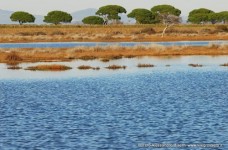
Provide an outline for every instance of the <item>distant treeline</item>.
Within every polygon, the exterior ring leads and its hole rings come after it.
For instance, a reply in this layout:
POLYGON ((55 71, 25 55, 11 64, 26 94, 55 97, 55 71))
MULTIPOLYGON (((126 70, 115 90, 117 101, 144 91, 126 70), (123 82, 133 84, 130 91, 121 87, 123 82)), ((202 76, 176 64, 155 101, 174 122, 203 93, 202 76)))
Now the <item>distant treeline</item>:
MULTIPOLYGON (((170 5, 158 5, 151 8, 150 10, 142 8, 138 8, 131 11, 127 16, 136 20, 136 24, 149 24, 164 23, 164 16, 168 16, 170 15, 179 17, 181 14, 181 10, 170 5)), ((85 24, 121 24, 121 18, 119 15, 123 13, 128 13, 124 7, 117 5, 105 5, 107 6, 100 7, 98 11, 92 16, 85 17, 82 21, 85 24)), ((228 21, 228 11, 216 12, 205 8, 193 9, 189 14, 187 22, 195 24, 211 24, 222 23, 226 24, 228 21)), ((55 24, 66 23, 71 23, 73 17, 69 13, 61 11, 51 11, 45 16, 43 21, 47 23, 55 24)), ((31 13, 20 11, 18 11, 13 13, 9 18, 13 21, 19 22, 19 24, 30 23, 35 23, 35 18, 31 13)))

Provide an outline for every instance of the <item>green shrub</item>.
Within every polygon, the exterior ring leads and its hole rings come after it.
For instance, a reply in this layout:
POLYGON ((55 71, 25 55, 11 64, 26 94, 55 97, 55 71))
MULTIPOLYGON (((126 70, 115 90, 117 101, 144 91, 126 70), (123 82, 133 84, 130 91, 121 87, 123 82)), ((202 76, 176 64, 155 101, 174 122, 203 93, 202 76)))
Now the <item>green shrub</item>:
POLYGON ((95 24, 103 24, 104 22, 104 21, 101 17, 95 16, 88 16, 90 17, 86 17, 81 21, 85 24, 92 24, 90 25, 95 24))

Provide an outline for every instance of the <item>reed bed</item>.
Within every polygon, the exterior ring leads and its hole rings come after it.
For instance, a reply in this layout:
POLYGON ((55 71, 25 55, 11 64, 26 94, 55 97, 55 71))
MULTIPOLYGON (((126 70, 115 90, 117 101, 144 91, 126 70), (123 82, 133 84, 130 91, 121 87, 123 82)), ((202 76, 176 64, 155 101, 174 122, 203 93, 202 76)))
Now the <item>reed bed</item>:
POLYGON ((85 47, 63 48, 22 48, 4 49, 0 49, 0 62, 6 63, 17 62, 36 62, 59 61, 71 61, 75 59, 88 60, 100 59, 101 61, 106 62, 110 60, 125 58, 129 58, 147 56, 164 56, 187 55, 228 55, 228 45, 226 44, 219 45, 213 46, 202 46, 198 47, 194 46, 174 46, 164 47, 166 46, 151 44, 153 45, 139 45, 131 47, 125 47, 113 45, 111 46, 107 46, 85 47))

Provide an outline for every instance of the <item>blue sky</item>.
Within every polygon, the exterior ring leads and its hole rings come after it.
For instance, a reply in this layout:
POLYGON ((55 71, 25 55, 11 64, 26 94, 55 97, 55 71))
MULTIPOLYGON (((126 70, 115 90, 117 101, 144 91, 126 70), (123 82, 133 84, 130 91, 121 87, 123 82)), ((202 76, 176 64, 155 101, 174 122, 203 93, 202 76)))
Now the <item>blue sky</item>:
POLYGON ((214 11, 221 11, 228 10, 228 0, 0 0, 0 9, 18 11, 18 10, 27 11, 31 13, 36 14, 44 15, 48 12, 52 10, 61 10, 66 11, 70 13, 75 11, 84 9, 89 8, 98 8, 101 6, 109 4, 117 4, 122 6, 126 8, 128 12, 135 8, 145 8, 149 9, 154 6, 160 4, 169 4, 181 9, 182 13, 182 16, 187 16, 189 12, 193 9, 202 7, 211 9, 214 11))

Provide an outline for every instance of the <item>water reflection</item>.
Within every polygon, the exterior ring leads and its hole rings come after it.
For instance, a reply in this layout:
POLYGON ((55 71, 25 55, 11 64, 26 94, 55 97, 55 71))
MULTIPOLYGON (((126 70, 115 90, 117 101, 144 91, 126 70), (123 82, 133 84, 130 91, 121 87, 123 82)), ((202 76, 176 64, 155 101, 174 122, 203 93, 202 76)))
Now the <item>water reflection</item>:
POLYGON ((221 69, 223 70, 228 68, 224 67, 221 67, 218 65, 223 64, 228 62, 228 56, 163 56, 159 57, 150 57, 130 58, 126 58, 114 60, 110 60, 109 62, 103 62, 99 60, 91 60, 87 61, 81 60, 77 60, 70 62, 50 62, 28 63, 22 63, 17 66, 24 68, 21 70, 11 70, 7 69, 7 64, 0 64, 0 79, 23 79, 56 78, 84 77, 105 76, 114 74, 137 73, 151 71, 164 71, 171 70, 175 71, 193 69, 193 68, 188 67, 188 64, 201 64, 205 67, 200 68, 201 70, 208 69, 221 69), (58 72, 40 71, 34 71, 22 70, 30 66, 40 65, 41 64, 60 64, 72 67, 72 70, 58 72), (124 65, 128 67, 124 70, 109 70, 104 68, 110 65, 124 65), (94 67, 100 67, 100 70, 80 70, 76 68, 82 65, 88 65, 94 67), (137 68, 138 63, 145 64, 152 64, 156 66, 152 68, 137 68), (171 67, 166 67, 169 66, 171 67))

